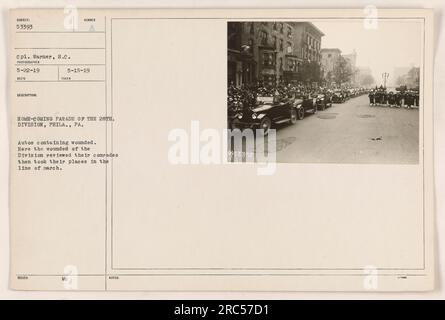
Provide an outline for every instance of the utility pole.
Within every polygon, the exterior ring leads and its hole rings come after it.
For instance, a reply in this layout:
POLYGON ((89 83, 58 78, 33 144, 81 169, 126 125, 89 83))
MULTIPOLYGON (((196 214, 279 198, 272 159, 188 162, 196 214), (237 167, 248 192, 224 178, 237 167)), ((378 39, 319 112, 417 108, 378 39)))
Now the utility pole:
POLYGON ((389 73, 385 72, 383 73, 382 74, 383 81, 384 87, 385 88, 386 88, 386 84, 387 80, 389 77, 389 73))

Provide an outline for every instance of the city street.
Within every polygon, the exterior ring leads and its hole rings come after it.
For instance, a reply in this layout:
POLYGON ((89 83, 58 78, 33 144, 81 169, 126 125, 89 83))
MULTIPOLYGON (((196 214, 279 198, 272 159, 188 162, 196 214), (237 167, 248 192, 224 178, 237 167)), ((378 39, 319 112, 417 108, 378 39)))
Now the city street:
POLYGON ((384 106, 369 106, 368 95, 363 95, 351 99, 342 104, 335 104, 324 111, 318 111, 315 115, 307 114, 305 118, 292 125, 286 125, 277 128, 277 162, 330 163, 342 163, 413 164, 418 163, 419 121, 419 109, 392 108, 384 106))

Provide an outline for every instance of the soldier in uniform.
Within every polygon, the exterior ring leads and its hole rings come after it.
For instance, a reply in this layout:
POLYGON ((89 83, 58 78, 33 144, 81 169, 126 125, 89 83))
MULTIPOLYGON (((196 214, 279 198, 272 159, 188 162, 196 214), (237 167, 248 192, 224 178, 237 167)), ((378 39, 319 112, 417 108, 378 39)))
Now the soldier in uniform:
POLYGON ((400 91, 397 91, 394 95, 394 97, 395 107, 400 108, 402 104, 402 95, 400 91))
POLYGON ((387 95, 387 101, 389 105, 390 108, 391 106, 391 109, 394 105, 395 107, 395 97, 393 92, 391 90, 387 95))
POLYGON ((415 99, 415 106, 418 107, 419 107, 419 97, 420 99, 419 95, 419 91, 415 91, 415 95, 414 93, 415 99))
POLYGON ((374 105, 378 105, 380 104, 381 96, 381 92, 379 90, 375 90, 374 93, 374 105))
POLYGON ((411 91, 406 91, 405 94, 405 102, 407 109, 411 109, 413 105, 414 99, 413 95, 411 91))
POLYGON ((403 91, 398 91, 399 97, 399 107, 403 108, 405 104, 405 92, 403 91))
POLYGON ((369 93, 369 104, 370 106, 374 106, 375 104, 375 94, 374 90, 371 90, 369 93))
POLYGON ((386 91, 382 91, 382 104, 386 106, 387 104, 388 106, 388 93, 386 91))

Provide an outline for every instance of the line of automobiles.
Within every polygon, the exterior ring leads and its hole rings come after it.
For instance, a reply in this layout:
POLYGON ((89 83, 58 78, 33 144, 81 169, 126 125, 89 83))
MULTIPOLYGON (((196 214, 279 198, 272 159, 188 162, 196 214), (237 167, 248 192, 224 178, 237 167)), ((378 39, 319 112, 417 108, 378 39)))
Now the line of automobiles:
POLYGON ((288 123, 295 124, 298 120, 302 120, 308 112, 314 114, 319 110, 324 110, 329 107, 334 103, 343 103, 348 99, 365 93, 365 89, 340 89, 338 90, 329 90, 319 93, 302 93, 298 91, 290 91, 283 94, 276 93, 272 95, 256 95, 256 98, 249 103, 243 102, 239 99, 229 99, 228 114, 228 123, 230 129, 243 129, 247 128, 254 129, 262 129, 266 136, 272 127, 272 126, 284 123, 288 123))

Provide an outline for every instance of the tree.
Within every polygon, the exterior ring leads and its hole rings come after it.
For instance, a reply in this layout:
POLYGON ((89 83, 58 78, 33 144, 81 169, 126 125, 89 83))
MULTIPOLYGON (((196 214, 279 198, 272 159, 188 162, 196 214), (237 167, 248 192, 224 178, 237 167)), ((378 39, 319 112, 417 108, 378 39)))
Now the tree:
POLYGON ((406 86, 410 88, 418 88, 420 83, 420 69, 417 67, 412 67, 407 73, 399 76, 396 80, 396 85, 402 86, 406 86))
POLYGON ((343 57, 339 57, 339 58, 336 65, 333 70, 333 80, 339 85, 346 83, 350 81, 353 74, 353 72, 347 60, 343 57))
POLYGON ((403 76, 398 76, 398 78, 396 80, 396 85, 401 86, 406 85, 406 75, 401 75, 403 76))
POLYGON ((308 61, 304 62, 303 61, 301 75, 301 80, 304 81, 312 83, 313 82, 321 83, 322 77, 321 67, 320 66, 317 62, 313 61, 310 62, 308 61))
POLYGON ((407 74, 407 85, 408 85, 412 88, 418 88, 420 84, 420 68, 416 67, 412 67, 407 74))

